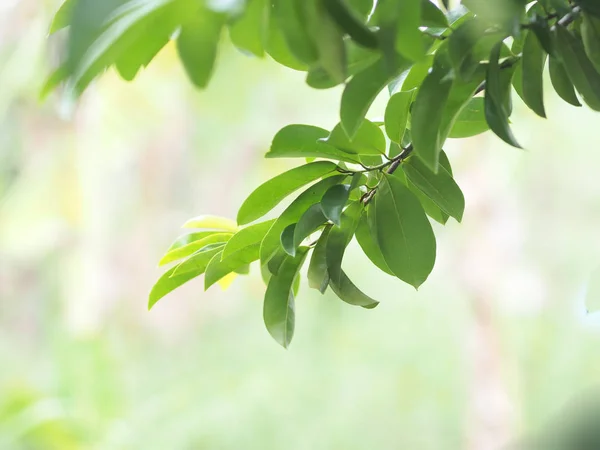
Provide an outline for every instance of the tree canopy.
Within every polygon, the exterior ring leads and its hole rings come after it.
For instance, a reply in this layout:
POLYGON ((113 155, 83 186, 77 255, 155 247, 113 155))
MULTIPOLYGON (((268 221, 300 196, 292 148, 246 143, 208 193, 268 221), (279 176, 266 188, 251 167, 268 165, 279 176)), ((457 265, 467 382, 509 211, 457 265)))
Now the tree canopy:
POLYGON ((443 148, 447 139, 468 138, 489 131, 513 147, 521 147, 510 127, 513 90, 536 115, 545 117, 544 92, 546 66, 552 88, 567 103, 600 111, 600 4, 595 0, 465 0, 454 6, 447 0, 436 4, 428 0, 234 0, 66 0, 51 25, 51 34, 66 28, 65 59, 47 81, 44 94, 61 84, 76 97, 110 66, 129 81, 172 39, 191 82, 199 88, 208 87, 225 30, 235 47, 258 58, 267 55, 284 66, 306 73, 306 84, 318 90, 343 85, 339 124, 329 131, 312 124, 290 124, 276 133, 266 158, 300 158, 304 163, 264 183, 249 195, 240 208, 236 221, 205 215, 189 221, 184 227, 196 230, 177 239, 159 263, 172 265, 158 281, 150 293, 149 306, 191 279, 204 275, 205 288, 249 272, 249 265, 258 260, 265 283, 264 322, 272 337, 286 348, 294 334, 294 300, 297 295, 301 268, 306 265, 309 286, 323 293, 329 288, 345 303, 370 309, 379 303, 361 291, 348 277, 342 267, 345 250, 354 237, 370 261, 379 269, 417 288, 428 278, 436 260, 436 241, 430 220, 445 224, 450 218, 461 222, 466 200, 453 177, 451 164, 443 148), (382 122, 366 118, 376 97, 386 89, 390 93, 382 122), (274 208, 296 192, 300 192, 276 218, 264 219, 274 208))

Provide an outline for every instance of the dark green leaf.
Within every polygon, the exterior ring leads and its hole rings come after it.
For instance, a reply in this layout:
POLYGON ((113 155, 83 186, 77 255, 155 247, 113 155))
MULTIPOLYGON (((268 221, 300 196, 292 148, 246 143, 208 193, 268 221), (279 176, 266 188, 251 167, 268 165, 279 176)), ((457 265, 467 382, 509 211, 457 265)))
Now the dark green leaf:
POLYGON ((486 122, 484 108, 484 101, 483 97, 477 97, 471 99, 467 105, 458 116, 453 126, 449 135, 450 138, 468 138, 482 133, 489 130, 489 126, 486 122))
POLYGON ((353 138, 349 139, 344 130, 341 124, 336 125, 327 139, 323 141, 331 146, 350 154, 367 155, 380 155, 385 153, 386 149, 386 142, 384 134, 378 126, 368 120, 364 119, 353 138))
POLYGON ((596 70, 600 72, 600 19, 583 13, 583 21, 581 27, 581 33, 585 51, 589 59, 593 64, 595 66, 596 70))
POLYGON ((339 279, 335 280, 330 280, 329 284, 333 292, 343 301, 354 306, 360 306, 369 309, 375 308, 379 303, 379 302, 368 296, 358 289, 347 276, 344 271, 340 271, 339 279))
POLYGON ((549 68, 550 78, 553 86, 558 95, 565 101, 573 106, 580 107, 582 106, 578 98, 573 85, 561 61, 557 58, 553 56, 550 56, 549 61, 549 68))
POLYGON ((363 210, 362 204, 358 202, 351 203, 343 213, 340 227, 333 227, 330 232, 327 243, 326 259, 331 283, 341 284, 341 269, 342 261, 346 248, 350 242, 354 234, 363 210))
POLYGON ((322 212, 325 218, 331 221, 337 226, 341 226, 341 217, 343 209, 348 200, 350 192, 350 185, 341 184, 332 187, 326 192, 321 201, 320 206, 322 208, 322 212))
POLYGON ((313 251, 310 261, 307 274, 309 287, 319 290, 323 294, 326 290, 329 284, 329 275, 327 265, 326 256, 327 240, 331 229, 331 225, 327 225, 324 229, 313 251))
POLYGON ((342 0, 321 0, 324 6, 331 19, 357 43, 368 48, 377 48, 378 42, 376 34, 372 31, 357 17, 354 14, 342 0))
POLYGON ((460 222, 464 213, 465 201, 462 192, 450 174, 442 167, 439 168, 437 173, 432 172, 419 158, 411 157, 403 164, 403 168, 409 180, 425 194, 439 207, 445 212, 460 222))
POLYGON ((534 111, 538 115, 544 118, 546 117, 543 98, 543 75, 547 54, 542 47, 537 37, 534 33, 528 33, 524 43, 522 62, 522 85, 523 99, 526 105, 534 111))
POLYGON ((280 239, 281 245, 284 250, 287 254, 291 256, 295 256, 296 252, 296 248, 294 244, 294 236, 296 224, 291 224, 285 228, 281 234, 280 239))
POLYGON ((376 231, 375 203, 377 195, 371 201, 367 207, 367 214, 361 216, 355 234, 357 241, 365 254, 374 265, 387 274, 394 276, 394 274, 386 263, 375 237, 372 232, 376 231), (369 226, 369 221, 373 221, 373 225, 369 226))
POLYGON ((596 1, 598 0, 575 0, 576 5, 577 4, 586 11, 593 15, 597 17, 600 17, 600 4, 596 1))
POLYGON ((421 25, 428 27, 434 27, 445 28, 449 26, 448 20, 443 12, 438 8, 429 0, 421 0, 421 25))
POLYGON ((181 60, 191 81, 199 88, 203 88, 207 86, 212 74, 217 55, 217 48, 224 23, 224 15, 199 7, 197 11, 189 16, 187 21, 182 26, 177 41, 177 49, 181 60))
POLYGON ((475 45, 484 37, 487 26, 480 20, 474 18, 466 21, 451 34, 449 38, 448 50, 449 56, 453 66, 461 78, 467 80, 471 77, 478 67, 480 63, 480 59, 475 53, 475 45))
POLYGON ((385 111, 385 127, 388 137, 393 141, 397 143, 401 143, 407 128, 411 104, 416 92, 414 89, 409 91, 401 91, 396 93, 390 98, 385 111))
POLYGON ((258 223, 244 228, 236 232, 229 240, 223 250, 222 258, 224 259, 243 249, 256 243, 260 243, 266 234, 275 222, 275 219, 258 223))
POLYGON ((352 163, 359 163, 359 157, 327 144, 323 140, 327 138, 330 134, 328 131, 317 127, 306 125, 289 125, 280 130, 276 135, 269 151, 266 155, 267 158, 308 157, 314 157, 330 159, 352 163))
POLYGON ((254 243, 226 257, 222 257, 222 252, 216 254, 210 261, 205 272, 205 290, 207 289, 229 274, 235 272, 239 269, 243 269, 253 262, 259 259, 259 255, 260 243, 254 243))
POLYGON ((502 73, 499 63, 499 59, 501 47, 501 41, 494 48, 490 56, 490 60, 486 82, 485 99, 484 103, 486 119, 492 131, 503 140, 514 147, 521 148, 512 133, 509 126, 509 112, 507 109, 507 98, 510 97, 510 78, 502 73))
POLYGON ((267 39, 268 25, 270 13, 270 4, 269 0, 248 0, 246 7, 242 16, 237 19, 229 26, 231 42, 240 49, 250 52, 259 57, 264 56, 267 39))
POLYGON ((263 216, 276 206, 286 197, 301 187, 336 170, 337 166, 331 162, 323 161, 318 161, 298 167, 283 173, 268 181, 256 189, 246 200, 239 209, 237 220, 239 225, 243 225, 251 222, 263 216))
POLYGON ((307 248, 300 249, 295 257, 287 256, 282 265, 278 274, 271 277, 266 291, 263 310, 263 318, 267 329, 273 338, 286 349, 291 342, 293 336, 295 324, 295 306, 293 288, 294 281, 306 257, 307 252, 307 248))
POLYGON ((324 214, 320 204, 314 204, 306 210, 306 211, 301 217, 295 227, 293 238, 293 242, 294 248, 298 248, 302 242, 327 222, 327 218, 324 214))
POLYGON ((434 266, 436 251, 436 243, 432 228, 423 209, 418 200, 402 182, 394 176, 386 175, 379 186, 375 205, 376 223, 376 234, 380 249, 388 266, 397 277, 417 288, 426 280, 434 266))

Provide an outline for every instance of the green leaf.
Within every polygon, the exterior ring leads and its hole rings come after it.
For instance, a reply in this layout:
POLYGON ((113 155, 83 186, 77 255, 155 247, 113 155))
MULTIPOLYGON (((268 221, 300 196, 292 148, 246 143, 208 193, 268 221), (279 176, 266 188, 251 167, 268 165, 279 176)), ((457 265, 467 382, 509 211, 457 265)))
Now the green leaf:
POLYGON ((377 48, 378 44, 378 40, 376 34, 367 27, 342 0, 321 0, 324 6, 331 19, 357 43, 368 48, 377 48))
POLYGON ((475 45, 485 36, 486 26, 481 20, 474 18, 466 21, 455 30, 449 37, 448 53, 453 66, 462 79, 467 80, 471 77, 481 62, 475 52, 475 45))
POLYGON ((309 10, 310 21, 309 22, 310 26, 309 30, 317 46, 319 57, 319 64, 330 76, 336 82, 341 83, 345 81, 347 77, 347 60, 346 47, 344 41, 344 34, 327 12, 325 4, 328 0, 303 0, 309 10))
POLYGON ((256 189, 245 201, 239 209, 237 220, 238 224, 243 225, 251 222, 263 216, 276 206, 289 195, 301 187, 336 170, 337 166, 334 163, 326 161, 318 161, 295 168, 283 173, 268 181, 256 189))
POLYGON ((66 81, 70 75, 68 69, 65 65, 61 65, 47 78, 40 92, 39 96, 40 100, 43 100, 62 83, 66 81))
POLYGON ((402 82, 401 91, 409 91, 420 88, 423 81, 428 74, 433 64, 434 56, 429 54, 428 56, 417 62, 406 72, 406 76, 402 82))
POLYGON ((208 264, 206 268, 204 281, 206 290, 229 274, 235 272, 239 269, 243 269, 253 262, 259 259, 260 242, 245 247, 227 257, 223 257, 222 252, 215 254, 208 264))
POLYGON ((600 75, 595 69, 585 52, 583 44, 579 38, 563 27, 557 26, 555 28, 556 46, 558 54, 569 77, 574 86, 581 95, 585 103, 592 109, 596 111, 600 111, 600 75))
POLYGON ((310 288, 319 290, 323 294, 326 290, 329 284, 329 279, 330 279, 327 266, 326 256, 327 240, 331 229, 331 225, 327 225, 324 229, 313 251, 310 261, 307 274, 309 286, 310 288))
POLYGON ((65 0, 55 15, 51 24, 49 32, 50 35, 70 25, 74 9, 75 6, 78 0, 65 0))
MULTIPOLYGON (((267 52, 276 62, 294 70, 303 71, 307 70, 308 68, 307 64, 295 56, 290 47, 281 29, 276 20, 270 20, 267 45, 267 52)), ((285 27, 284 27, 284 29, 290 29, 285 27)))
POLYGON ((271 277, 266 291, 263 310, 263 318, 267 329, 273 338, 286 349, 291 342, 294 333, 295 323, 295 307, 294 296, 292 286, 297 275, 306 257, 307 252, 307 248, 300 249, 295 257, 287 256, 282 265, 278 274, 271 277))
POLYGON ((598 4, 597 0, 575 0, 575 3, 580 6, 583 10, 597 17, 600 17, 600 4, 598 4))
POLYGON ((581 26, 581 33, 585 51, 589 59, 599 73, 600 71, 600 19, 596 18, 584 13, 583 15, 583 20, 581 26))
POLYGON ((546 118, 543 97, 543 75, 547 54, 542 47, 537 37, 534 33, 528 33, 524 43, 522 62, 522 85, 523 99, 526 105, 541 117, 546 118))
POLYGON ((506 106, 507 100, 510 96, 510 78, 502 73, 499 63, 499 59, 501 47, 501 41, 494 48, 490 56, 490 60, 486 82, 485 99, 484 103, 486 119, 492 131, 503 140, 514 147, 521 148, 511 131, 509 125, 509 112, 506 106))
POLYGON ((317 127, 306 125, 289 125, 280 130, 276 135, 269 151, 265 156, 267 158, 283 158, 300 157, 305 158, 314 157, 330 159, 352 163, 359 163, 359 157, 355 156, 330 145, 323 141, 331 134, 326 130, 317 127))
POLYGON ((327 221, 320 204, 314 204, 306 210, 299 220, 294 229, 293 238, 293 243, 294 253, 287 252, 294 256, 295 249, 299 247, 303 241, 325 224, 327 221))
POLYGON ((450 138, 468 138, 482 133, 489 130, 489 126, 486 122, 484 108, 484 101, 483 97, 476 97, 471 99, 467 105, 458 116, 453 126, 449 135, 450 138))
POLYGON ((244 228, 235 233, 229 240, 223 250, 222 258, 224 259, 243 249, 256 243, 260 243, 266 234, 275 222, 275 219, 254 224, 244 228))
POLYGON ((363 211, 362 203, 358 202, 354 202, 348 206, 342 216, 341 225, 338 227, 333 227, 330 232, 327 243, 326 259, 331 283, 341 284, 341 269, 342 261, 346 248, 350 242, 354 234, 363 211))
POLYGON ((183 228, 213 229, 217 230, 230 231, 234 232, 238 231, 237 225, 234 221, 227 218, 211 215, 201 215, 188 220, 183 226, 183 228))
POLYGON ((197 87, 204 88, 207 86, 212 74, 217 55, 217 48, 224 23, 224 15, 205 8, 199 8, 196 12, 190 15, 188 19, 182 26, 176 42, 179 56, 190 79, 197 87))
POLYGON ((162 258, 159 263, 159 266, 165 265, 178 260, 191 256, 204 249, 211 249, 220 244, 227 242, 231 237, 233 233, 225 233, 205 232, 206 235, 200 239, 178 247, 168 251, 162 258))
POLYGON ((376 194, 377 199, 375 204, 376 224, 376 234, 380 249, 388 266, 398 278, 417 288, 426 280, 434 266, 436 253, 436 243, 432 228, 423 209, 418 200, 402 182, 394 176, 385 175, 376 194))
POLYGON ((341 124, 336 125, 327 139, 323 141, 327 144, 347 153, 361 155, 381 155, 385 153, 386 149, 386 142, 384 134, 376 124, 364 119, 353 138, 349 139, 344 130, 341 124))
POLYGON ((386 263, 376 238, 373 234, 376 230, 375 204, 377 196, 375 196, 367 206, 367 214, 361 216, 355 234, 355 236, 361 248, 370 261, 377 267, 384 272, 390 275, 395 276, 394 274, 386 263))
POLYGON ((404 0, 397 3, 397 15, 396 19, 397 31, 395 48, 401 55, 413 61, 417 61, 425 55, 425 49, 423 43, 423 36, 419 28, 421 21, 421 10, 422 0, 404 0))
POLYGON ((414 89, 409 91, 400 91, 391 96, 386 108, 384 117, 386 133, 391 140, 397 143, 401 143, 407 128, 411 104, 416 92, 414 89))
POLYGON ((360 18, 367 19, 369 16, 373 8, 373 0, 346 0, 346 2, 354 13, 358 15, 360 18))
MULTIPOLYGON (((291 256, 295 256, 296 252, 296 248, 294 244, 294 235, 296 224, 291 224, 285 228, 281 234, 280 239, 281 245, 283 249, 287 254, 291 256)), ((275 272, 279 271, 277 269, 275 272)))
POLYGON ((192 279, 200 275, 204 272, 204 268, 200 267, 193 271, 175 275, 176 265, 163 274, 155 284, 152 289, 149 296, 148 309, 150 309, 162 298, 174 290, 192 279))
POLYGON ((462 220, 465 206, 465 201, 462 192, 450 174, 441 166, 436 174, 428 168, 420 159, 411 156, 403 165, 404 171, 410 181, 425 194, 441 209, 459 222, 462 220))
POLYGON ((337 226, 341 226, 341 217, 343 209, 349 198, 351 186, 346 184, 341 184, 332 187, 326 192, 321 201, 320 206, 325 218, 331 221, 337 226))
POLYGON ((368 296, 358 289, 347 276, 344 271, 340 271, 339 279, 330 281, 329 285, 334 293, 344 302, 354 306, 360 306, 368 309, 372 309, 378 306, 379 302, 368 296))
POLYGON ((325 193, 331 186, 342 183, 348 176, 343 175, 328 177, 316 183, 301 194, 288 206, 273 225, 262 241, 260 253, 261 265, 265 265, 273 256, 280 246, 280 238, 281 234, 286 227, 297 222, 307 209, 315 203, 319 203, 325 193))
POLYGON ((202 274, 204 272, 208 264, 214 255, 222 251, 224 244, 219 244, 206 249, 202 248, 194 253, 186 260, 176 266, 173 276, 181 275, 190 272, 195 272, 200 269, 202 274))
POLYGON ((277 29, 281 32, 287 47, 293 56, 303 63, 308 65, 316 63, 319 58, 317 47, 310 34, 308 20, 307 2, 300 0, 273 0, 273 10, 277 29))
POLYGON ((549 70, 551 82, 556 92, 563 100, 572 105, 578 107, 582 106, 578 98, 573 85, 561 61, 556 57, 550 55, 549 62, 549 70))
POLYGON ((448 76, 448 69, 439 64, 434 64, 432 70, 427 76, 418 92, 412 109, 411 122, 411 131, 415 153, 421 158, 430 169, 436 172, 438 168, 438 160, 441 149, 440 132, 445 108, 452 86, 452 81, 448 76))
POLYGON ((169 248, 167 252, 177 249, 189 244, 200 240, 213 234, 217 233, 217 231, 203 231, 201 232, 189 233, 181 236, 177 238, 169 248))
POLYGON ((342 125, 348 136, 352 139, 358 131, 371 105, 379 93, 394 79, 397 74, 410 65, 407 60, 400 61, 394 73, 389 72, 384 61, 380 60, 354 76, 347 84, 342 95, 340 116, 342 125))
POLYGON ((421 25, 428 27, 447 28, 449 25, 448 21, 444 13, 429 0, 421 0, 421 25))
POLYGON ((444 225, 448 222, 450 216, 446 213, 422 191, 414 185, 411 181, 407 179, 406 184, 412 193, 416 196, 428 217, 429 217, 441 224, 444 225))
POLYGON ((229 27, 231 42, 238 48, 249 52, 258 57, 264 56, 267 39, 268 26, 270 13, 270 2, 267 0, 248 0, 246 7, 242 16, 233 22, 229 27))

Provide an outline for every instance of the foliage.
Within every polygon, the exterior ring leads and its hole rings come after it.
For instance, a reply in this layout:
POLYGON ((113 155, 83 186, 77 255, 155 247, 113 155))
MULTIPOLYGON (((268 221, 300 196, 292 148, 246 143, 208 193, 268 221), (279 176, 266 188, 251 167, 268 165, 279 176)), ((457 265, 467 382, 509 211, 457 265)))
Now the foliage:
POLYGON ((67 0, 55 17, 51 32, 68 27, 66 60, 48 80, 47 92, 63 81, 71 93, 80 95, 93 79, 112 66, 129 81, 173 38, 190 80, 201 89, 208 85, 225 28, 236 48, 260 58, 267 54, 282 65, 307 73, 306 83, 317 90, 343 85, 339 124, 329 131, 312 125, 287 125, 275 135, 267 158, 305 158, 307 163, 278 176, 256 189, 239 209, 237 223, 204 215, 185 226, 203 230, 178 238, 160 263, 177 263, 160 278, 150 294, 150 307, 171 291, 204 273, 206 289, 216 282, 229 283, 235 274, 247 274, 249 265, 258 260, 265 283, 264 321, 271 335, 286 348, 294 333, 294 303, 302 266, 308 262, 308 285, 323 292, 329 287, 344 302, 369 309, 378 305, 346 276, 341 265, 346 247, 355 237, 367 257, 381 270, 418 288, 433 270, 437 246, 430 219, 445 224, 451 217, 460 222, 466 205, 443 147, 448 138, 468 138, 490 130, 513 147, 521 147, 510 129, 512 87, 534 113, 544 118, 544 71, 548 61, 551 84, 559 96, 572 105, 581 106, 580 99, 595 111, 600 110, 600 8, 595 0, 497 0, 466 0, 453 9, 443 0, 439 7, 428 0, 320 0, 249 0, 242 2, 187 0, 67 0), (365 118, 374 100, 387 86, 390 96, 382 123, 365 118), (257 222, 298 190, 303 190, 275 219, 257 222))

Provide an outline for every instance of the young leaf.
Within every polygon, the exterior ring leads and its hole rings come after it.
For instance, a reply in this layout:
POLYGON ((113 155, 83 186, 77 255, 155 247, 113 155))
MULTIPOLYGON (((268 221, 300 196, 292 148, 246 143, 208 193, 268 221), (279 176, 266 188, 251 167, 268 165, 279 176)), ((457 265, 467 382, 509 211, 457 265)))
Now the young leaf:
POLYGON ((441 149, 440 134, 444 111, 452 86, 452 81, 448 76, 448 69, 439 64, 434 64, 432 70, 426 77, 418 92, 412 109, 411 130, 415 152, 425 163, 430 169, 436 172, 438 168, 438 160, 441 149))
POLYGON ((235 272, 239 269, 243 269, 253 262, 259 259, 259 255, 260 243, 254 243, 234 253, 227 257, 222 257, 222 252, 215 254, 208 264, 206 268, 204 281, 206 290, 214 284, 218 282, 228 275, 235 272))
POLYGON ((181 60, 191 81, 199 88, 205 88, 208 84, 213 72, 213 68, 217 55, 217 48, 225 18, 223 14, 212 11, 206 8, 199 8, 189 16, 187 21, 182 25, 177 41, 177 49, 181 60))
POLYGON ((288 348, 293 336, 295 324, 295 312, 294 295, 292 287, 295 279, 306 257, 307 252, 307 248, 301 248, 295 257, 287 256, 283 262, 278 274, 271 277, 266 291, 263 309, 263 318, 267 329, 273 338, 281 345, 285 348, 288 348))
POLYGON ((222 251, 224 244, 222 243, 210 247, 208 250, 201 249, 197 251, 184 261, 176 266, 172 276, 178 276, 190 272, 195 272, 200 269, 203 274, 208 264, 214 255, 222 251))
POLYGON ((167 253, 173 250, 180 248, 189 244, 200 240, 213 234, 217 233, 217 231, 204 231, 200 232, 190 233, 180 236, 171 245, 167 251, 167 253))
POLYGON ((237 224, 233 221, 229 219, 221 217, 210 215, 202 215, 189 220, 183 225, 183 228, 208 229, 221 230, 226 231, 230 231, 234 232, 238 230, 237 224))
POLYGON ((279 217, 265 236, 261 244, 260 257, 261 265, 265 265, 273 256, 280 246, 280 238, 281 234, 286 227, 297 222, 307 209, 312 205, 319 202, 327 190, 332 186, 341 183, 346 179, 345 175, 328 177, 316 183, 297 197, 279 217))
POLYGON ((596 111, 600 111, 600 75, 595 69, 585 52, 583 44, 580 39, 565 28, 561 26, 555 27, 556 46, 558 54, 569 77, 574 86, 581 95, 585 103, 592 109, 596 111))
POLYGON ((372 309, 378 306, 379 302, 368 296, 358 289, 351 281, 343 270, 341 269, 338 280, 330 280, 329 284, 333 292, 344 302, 354 306, 360 306, 367 309, 372 309))
POLYGON ((403 165, 403 169, 408 179, 434 202, 441 209, 459 222, 462 220, 465 206, 465 201, 462 192, 450 174, 441 166, 437 173, 432 172, 422 161, 417 158, 411 157, 403 165))
POLYGON ((342 124, 336 125, 327 139, 323 141, 327 144, 347 153, 362 155, 380 155, 385 153, 386 149, 386 142, 384 134, 378 126, 368 120, 364 119, 354 136, 350 140, 343 129, 342 124))
POLYGON ((238 48, 249 52, 258 57, 263 57, 265 52, 265 47, 267 39, 268 25, 270 13, 270 2, 267 0, 249 0, 243 13, 243 15, 230 25, 229 30, 232 43, 238 48))
POLYGON ((362 123, 371 105, 377 96, 383 89, 388 84, 400 73, 405 69, 410 66, 410 62, 406 60, 399 61, 398 65, 391 74, 388 70, 385 61, 379 60, 369 67, 356 75, 350 80, 346 86, 342 95, 340 116, 342 125, 347 134, 350 138, 354 137, 362 123))
POLYGON ((355 234, 358 243, 365 254, 374 265, 387 274, 394 276, 394 274, 386 263, 378 243, 376 241, 376 237, 374 237, 371 230, 376 231, 375 219, 375 204, 377 196, 376 194, 367 207, 367 214, 361 216, 355 234), (370 227, 369 223, 372 221, 374 222, 370 227))
POLYGON ((449 137, 452 138, 468 138, 482 133, 489 130, 489 126, 486 122, 484 108, 484 97, 476 97, 471 99, 467 105, 458 116, 450 132, 449 137))
POLYGON ((326 257, 329 274, 331 278, 330 283, 340 284, 341 280, 341 266, 344 253, 354 234, 363 210, 361 202, 353 202, 346 210, 343 214, 340 227, 333 227, 329 234, 327 245, 326 257))
POLYGON ((270 150, 265 156, 267 158, 310 157, 314 157, 330 159, 357 164, 359 161, 359 157, 329 145, 323 141, 331 134, 328 131, 321 128, 307 125, 288 125, 279 131, 273 140, 270 150))
POLYGON ((383 178, 376 195, 375 211, 376 217, 375 232, 380 249, 388 266, 398 278, 417 288, 426 280, 434 266, 436 253, 436 243, 432 228, 419 201, 399 179, 392 175, 387 175, 383 178))
POLYGON ((411 90, 409 91, 400 91, 391 96, 385 111, 385 127, 388 137, 393 141, 397 143, 401 143, 407 127, 411 104, 415 94, 415 90, 411 90))
POLYGON ((243 225, 251 222, 263 216, 276 206, 286 197, 301 187, 336 170, 337 166, 334 163, 325 161, 318 161, 295 168, 281 174, 268 181, 256 189, 245 201, 240 208, 237 217, 238 224, 243 225))
POLYGON ((351 186, 346 184, 341 184, 332 187, 326 192, 321 201, 320 207, 325 218, 331 221, 337 226, 341 226, 341 217, 343 209, 347 202, 350 194, 351 186))
POLYGON ((549 70, 551 82, 557 94, 566 102, 574 106, 578 107, 582 106, 578 98, 573 85, 562 63, 558 58, 551 55, 549 59, 549 70))
POLYGON ((537 37, 534 33, 528 33, 524 43, 522 62, 522 87, 523 99, 528 107, 541 117, 546 118, 543 97, 543 75, 547 54, 541 45, 537 37))
POLYGON ((510 78, 503 74, 499 64, 500 51, 502 43, 500 41, 494 48, 490 56, 490 60, 486 82, 485 99, 484 103, 486 119, 492 131, 503 140, 514 147, 521 148, 510 130, 508 118, 509 112, 506 106, 507 100, 510 96, 510 78))
POLYGON ((329 284, 329 276, 326 258, 327 239, 331 229, 331 225, 327 225, 324 229, 313 251, 310 261, 307 274, 309 287, 318 290, 323 294, 326 290, 329 284))
POLYGON ((223 250, 222 259, 224 259, 241 250, 256 243, 260 243, 266 234, 275 222, 275 219, 258 223, 242 229, 235 233, 228 241, 223 250))
POLYGON ((227 242, 231 237, 233 233, 219 233, 209 232, 209 234, 203 238, 169 251, 163 256, 159 263, 160 266, 185 258, 205 249, 211 249, 220 244, 227 242))

